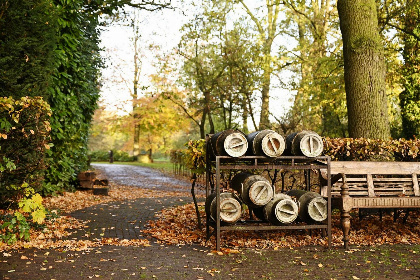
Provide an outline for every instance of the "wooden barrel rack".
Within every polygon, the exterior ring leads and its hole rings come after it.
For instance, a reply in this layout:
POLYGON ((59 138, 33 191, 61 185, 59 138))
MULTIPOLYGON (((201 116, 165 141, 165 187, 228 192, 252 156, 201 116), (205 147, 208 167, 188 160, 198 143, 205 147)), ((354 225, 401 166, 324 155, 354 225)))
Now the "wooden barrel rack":
MULTIPOLYGON (((222 156, 218 155, 214 156, 210 156, 212 149, 210 140, 211 136, 207 135, 207 142, 206 177, 206 197, 215 196, 216 210, 212 218, 206 215, 206 229, 207 239, 214 235, 216 240, 216 250, 220 252, 221 244, 221 231, 227 231, 290 230, 305 230, 320 229, 326 231, 328 240, 328 248, 331 248, 331 186, 330 163, 330 157, 326 156, 307 157, 305 156, 282 156, 274 158, 263 156, 243 156, 234 158, 226 155, 222 156), (232 178, 234 173, 248 171, 252 170, 256 174, 258 171, 271 170, 283 171, 288 170, 326 170, 328 186, 325 198, 327 202, 327 217, 324 222, 310 224, 304 222, 274 225, 267 222, 249 220, 234 224, 221 223, 220 215, 222 172, 225 178, 232 178)), ((274 184, 273 191, 275 193, 274 184)))

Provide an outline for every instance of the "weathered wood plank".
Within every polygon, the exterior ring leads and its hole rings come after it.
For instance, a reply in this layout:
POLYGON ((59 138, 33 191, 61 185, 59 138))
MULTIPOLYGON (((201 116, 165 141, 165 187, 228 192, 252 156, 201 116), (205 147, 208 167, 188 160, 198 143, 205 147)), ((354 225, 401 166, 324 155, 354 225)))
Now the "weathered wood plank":
POLYGON ((375 197, 375 194, 373 182, 372 174, 367 174, 367 178, 368 192, 368 196, 371 197, 375 197))
POLYGON ((340 173, 349 174, 358 174, 362 175, 368 173, 370 170, 372 174, 390 175, 395 174, 406 174, 410 175, 415 173, 420 175, 420 162, 376 162, 354 161, 331 161, 331 174, 336 174, 340 173))
POLYGON ((352 204, 353 208, 416 208, 420 207, 420 200, 416 197, 377 197, 373 198, 367 197, 361 198, 353 198, 352 204))
POLYGON ((412 174, 413 183, 413 187, 415 196, 420 196, 419 183, 417 176, 417 174, 415 173, 412 174))

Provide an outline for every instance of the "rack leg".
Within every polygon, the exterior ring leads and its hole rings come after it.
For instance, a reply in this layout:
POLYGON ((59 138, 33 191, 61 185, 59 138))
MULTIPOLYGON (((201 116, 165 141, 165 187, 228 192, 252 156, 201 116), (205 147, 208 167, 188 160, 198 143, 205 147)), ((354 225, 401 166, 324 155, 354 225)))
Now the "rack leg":
POLYGON ((216 204, 217 208, 216 213, 216 251, 220 251, 220 161, 219 157, 216 157, 216 204))

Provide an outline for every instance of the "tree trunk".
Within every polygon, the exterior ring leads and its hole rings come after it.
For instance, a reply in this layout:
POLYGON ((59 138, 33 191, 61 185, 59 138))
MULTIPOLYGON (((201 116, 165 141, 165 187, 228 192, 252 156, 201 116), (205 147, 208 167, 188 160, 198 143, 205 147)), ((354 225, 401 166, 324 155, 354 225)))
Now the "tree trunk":
POLYGON ((267 0, 266 3, 267 14, 263 20, 259 20, 251 11, 246 4, 244 0, 239 0, 245 10, 255 24, 259 33, 262 43, 262 55, 264 55, 262 69, 263 73, 261 93, 261 107, 259 129, 270 128, 269 113, 269 102, 271 78, 271 75, 273 71, 272 55, 271 54, 273 41, 278 34, 276 30, 278 26, 277 20, 279 15, 281 1, 273 0, 267 0))
POLYGON ((265 70, 264 68, 263 78, 263 82, 261 96, 262 100, 260 117, 259 128, 260 129, 264 129, 269 128, 270 124, 269 119, 269 94, 271 78, 271 67, 267 65, 265 70))
POLYGON ((418 24, 420 19, 419 15, 420 11, 420 4, 414 0, 408 0, 406 5, 405 26, 405 31, 403 35, 404 48, 403 53, 404 62, 403 73, 403 82, 404 90, 400 95, 400 101, 402 121, 402 130, 403 137, 407 138, 420 137, 420 82, 418 78, 420 74, 420 42, 413 36, 410 34, 420 34, 420 28, 418 24))
POLYGON ((138 112, 139 108, 138 107, 138 88, 139 78, 141 67, 139 60, 138 39, 139 41, 139 29, 133 20, 134 40, 134 66, 133 89, 132 95, 133 123, 134 127, 133 144, 133 157, 134 161, 138 161, 138 158, 140 154, 140 145, 139 141, 140 137, 140 127, 139 120, 140 116, 138 112))
POLYGON ((344 67, 345 85, 349 125, 349 136, 354 138, 359 137, 378 139, 386 139, 390 137, 390 130, 387 109, 387 98, 385 90, 385 65, 382 42, 378 32, 378 22, 376 8, 376 4, 374 0, 338 0, 337 5, 340 21, 340 25, 343 41, 344 67))
POLYGON ((201 117, 201 122, 199 122, 200 136, 201 139, 205 139, 206 135, 205 130, 206 115, 206 110, 203 110, 203 113, 201 117))
POLYGON ((138 124, 136 124, 137 119, 136 118, 136 113, 134 116, 134 123, 135 121, 134 128, 134 134, 133 152, 133 159, 134 161, 138 161, 138 158, 140 154, 140 147, 139 143, 140 133, 140 125, 138 124))
POLYGON ((152 152, 152 148, 150 148, 148 152, 148 157, 150 161, 150 163, 153 163, 152 152))
POLYGON ((248 127, 248 113, 247 102, 246 98, 242 98, 241 102, 242 108, 242 120, 243 124, 242 131, 246 134, 250 133, 249 132, 248 127))

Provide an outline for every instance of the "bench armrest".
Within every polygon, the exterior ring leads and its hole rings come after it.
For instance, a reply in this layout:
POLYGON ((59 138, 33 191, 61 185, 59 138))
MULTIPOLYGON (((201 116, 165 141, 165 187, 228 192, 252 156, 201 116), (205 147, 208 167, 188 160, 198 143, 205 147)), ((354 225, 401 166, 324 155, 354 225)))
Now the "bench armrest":
MULTIPOLYGON (((321 171, 320 181, 321 191, 321 195, 325 197, 327 196, 327 187, 328 185, 327 172, 323 171, 321 171)), ((344 173, 341 173, 337 174, 331 175, 331 186, 341 179, 343 179, 344 181, 345 175, 344 173)))

